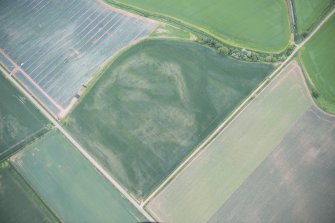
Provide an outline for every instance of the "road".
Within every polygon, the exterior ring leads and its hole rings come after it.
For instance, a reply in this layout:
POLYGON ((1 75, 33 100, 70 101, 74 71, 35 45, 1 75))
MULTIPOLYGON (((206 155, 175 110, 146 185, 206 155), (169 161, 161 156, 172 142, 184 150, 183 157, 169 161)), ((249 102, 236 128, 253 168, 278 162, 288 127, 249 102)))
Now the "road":
POLYGON ((305 40, 300 43, 296 45, 296 47, 289 57, 268 77, 266 81, 265 81, 246 98, 242 104, 222 123, 215 131, 204 140, 184 162, 175 169, 173 173, 171 173, 167 179, 143 202, 144 207, 159 191, 160 191, 179 173, 198 155, 200 151, 204 149, 207 145, 213 141, 215 137, 223 131, 230 123, 236 119, 239 115, 250 103, 253 99, 257 95, 266 88, 270 82, 275 80, 279 73, 284 67, 288 65, 291 60, 296 54, 315 34, 330 17, 335 13, 335 9, 330 12, 305 40))
POLYGON ((47 112, 45 108, 44 108, 17 82, 12 75, 8 74, 9 73, 0 67, 0 70, 6 75, 7 79, 11 81, 36 107, 42 112, 55 127, 77 148, 80 152, 96 169, 99 172, 117 189, 121 192, 124 197, 130 202, 150 221, 154 222, 155 220, 144 210, 142 205, 139 205, 135 199, 114 179, 110 176, 107 172, 94 158, 90 156, 78 142, 69 134, 53 116, 47 112))
POLYGON ((153 222, 155 221, 147 211, 143 208, 150 200, 153 197, 163 188, 181 171, 182 171, 193 158, 220 133, 243 111, 256 95, 260 93, 269 83, 274 80, 280 70, 289 63, 289 61, 293 58, 300 48, 304 46, 328 19, 335 13, 335 8, 314 30, 303 42, 297 45, 295 49, 292 53, 270 76, 267 81, 264 81, 230 116, 227 120, 222 123, 206 140, 180 165, 143 203, 139 204, 137 202, 115 179, 111 177, 103 167, 91 156, 84 149, 60 124, 57 120, 46 111, 12 76, 6 72, 2 69, 6 76, 17 88, 21 90, 30 101, 47 117, 50 121, 80 152, 107 180, 111 182, 113 186, 119 190, 123 196, 137 208, 148 220, 153 222))

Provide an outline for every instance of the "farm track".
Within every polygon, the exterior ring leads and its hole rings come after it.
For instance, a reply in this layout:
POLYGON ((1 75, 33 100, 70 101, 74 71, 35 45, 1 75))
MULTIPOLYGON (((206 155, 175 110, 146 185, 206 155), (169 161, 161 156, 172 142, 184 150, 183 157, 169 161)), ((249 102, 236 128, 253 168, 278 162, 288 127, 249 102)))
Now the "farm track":
POLYGON ((84 149, 61 125, 52 115, 48 113, 48 111, 39 104, 36 99, 33 98, 10 74, 3 69, 1 70, 5 73, 6 77, 20 90, 49 120, 80 152, 96 169, 96 170, 104 176, 116 189, 120 191, 123 196, 133 205, 138 209, 140 213, 144 216, 150 221, 154 221, 154 219, 144 210, 142 205, 139 205, 135 199, 115 180, 107 173, 99 163, 95 161, 95 159, 90 156, 84 149))
POLYGON ((130 42, 148 35, 156 25, 148 20, 115 11, 100 4, 94 0, 67 1, 63 4, 58 2, 42 0, 30 1, 18 4, 14 1, 1 1, 1 17, 4 21, 1 30, 0 43, 1 51, 0 60, 10 71, 16 67, 20 71, 15 73, 15 77, 23 84, 56 116, 63 117, 69 109, 76 96, 91 79, 96 70, 107 60, 130 42))
POLYGON ((150 221, 154 221, 150 214, 143 208, 150 200, 152 198, 174 178, 181 170, 185 168, 190 161, 208 144, 224 129, 248 106, 255 96, 261 92, 271 81, 275 80, 275 78, 281 69, 284 68, 295 55, 314 35, 327 20, 334 14, 335 10, 334 8, 323 20, 305 40, 297 46, 290 56, 272 73, 270 77, 261 84, 239 107, 231 114, 227 120, 220 125, 215 132, 208 137, 174 172, 141 204, 138 204, 136 200, 115 180, 105 171, 103 167, 96 162, 81 146, 61 125, 61 124, 48 113, 45 108, 40 105, 37 100, 32 97, 8 72, 5 72, 6 77, 20 90, 24 93, 27 97, 55 126, 80 152, 113 186, 118 189, 127 200, 131 203, 150 221))
MULTIPOLYGON (((215 137, 219 134, 227 127, 238 117, 240 113, 244 111, 246 107, 250 104, 257 95, 261 92, 273 81, 274 81, 280 72, 284 67, 288 66, 290 61, 296 54, 315 34, 330 17, 335 13, 335 9, 330 12, 305 40, 300 43, 296 45, 296 47, 289 57, 264 81, 261 85, 250 94, 248 98, 246 98, 242 104, 229 116, 213 133, 207 137, 203 143, 199 145, 189 157, 181 164, 178 167, 174 172, 170 174, 168 178, 142 203, 145 207, 151 199, 156 195, 171 181, 195 158, 200 151, 204 149, 207 145, 213 141, 215 137)), ((332 116, 331 114, 327 113, 320 108, 316 105, 314 100, 311 98, 315 107, 319 109, 322 112, 328 115, 332 116)), ((308 96, 311 97, 311 95, 308 96)))

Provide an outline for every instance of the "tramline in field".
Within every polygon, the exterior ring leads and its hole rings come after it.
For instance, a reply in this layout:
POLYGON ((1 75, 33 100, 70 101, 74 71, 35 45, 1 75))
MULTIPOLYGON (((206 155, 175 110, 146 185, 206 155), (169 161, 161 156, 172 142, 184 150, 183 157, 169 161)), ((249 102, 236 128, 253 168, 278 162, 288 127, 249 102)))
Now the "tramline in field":
POLYGON ((65 1, 37 0, 31 1, 5 0, 0 2, 0 20, 3 21, 0 30, 0 62, 10 72, 36 97, 52 112, 60 117, 64 116, 71 106, 83 87, 92 77, 97 69, 111 56, 120 49, 135 40, 144 37, 156 26, 154 22, 104 7, 99 3, 93 0, 75 0, 65 1))

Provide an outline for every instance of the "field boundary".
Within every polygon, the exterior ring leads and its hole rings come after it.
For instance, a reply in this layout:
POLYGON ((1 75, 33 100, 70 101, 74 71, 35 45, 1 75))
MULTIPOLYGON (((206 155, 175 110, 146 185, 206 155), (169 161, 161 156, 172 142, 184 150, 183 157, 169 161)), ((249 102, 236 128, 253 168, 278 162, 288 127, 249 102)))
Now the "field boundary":
MULTIPOLYGON (((220 125, 199 145, 193 151, 175 170, 171 172, 171 173, 147 198, 142 204, 149 213, 152 214, 146 207, 148 203, 176 177, 183 169, 189 165, 189 164, 209 143, 213 141, 215 137, 223 131, 233 121, 237 118, 240 114, 253 100, 256 96, 260 93, 274 80, 279 76, 280 72, 284 68, 290 65, 290 62, 296 54, 315 34, 330 17, 335 13, 335 9, 329 13, 324 19, 314 30, 302 43, 297 45, 297 46, 288 58, 280 65, 274 70, 272 74, 268 77, 240 104, 234 111, 234 112, 229 115, 225 121, 220 125)), ((295 60, 294 63, 298 63, 295 60)))
POLYGON ((188 157, 174 170, 156 190, 152 192, 146 200, 145 200, 143 205, 146 206, 150 201, 152 199, 162 190, 181 172, 204 150, 206 149, 207 145, 209 145, 216 137, 218 135, 222 132, 242 113, 255 98, 257 96, 275 79, 280 76, 276 74, 279 74, 283 69, 287 66, 283 67, 279 67, 269 76, 254 90, 250 93, 248 97, 244 99, 244 100, 227 118, 211 133, 210 133, 208 137, 204 139, 188 157))
POLYGON ((184 28, 194 33, 207 37, 214 39, 214 40, 238 49, 247 49, 252 50, 258 52, 265 53, 270 55, 283 53, 289 46, 291 41, 283 48, 279 50, 261 50, 254 47, 246 47, 247 43, 243 41, 236 42, 231 38, 226 36, 224 37, 219 37, 216 33, 211 31, 208 29, 197 26, 189 23, 181 19, 176 18, 172 16, 166 15, 161 13, 157 13, 147 10, 138 7, 130 4, 122 3, 116 0, 96 0, 99 1, 103 1, 107 4, 112 5, 112 6, 138 15, 143 17, 150 18, 159 22, 168 24, 176 26, 182 28, 184 28))
POLYGON ((323 21, 327 17, 328 13, 331 13, 335 8, 335 0, 332 0, 332 1, 322 12, 317 18, 305 31, 301 32, 299 32, 299 26, 297 20, 298 22, 295 12, 296 14, 296 6, 294 2, 296 0, 291 0, 293 3, 293 10, 296 20, 296 29, 294 34, 296 39, 294 40, 299 43, 303 40, 304 40, 306 36, 308 37, 313 30, 314 29, 318 26, 319 23, 323 21))
POLYGON ((138 203, 115 179, 111 177, 108 173, 100 164, 96 162, 94 158, 90 156, 88 152, 68 133, 54 117, 42 106, 39 103, 35 98, 31 96, 27 90, 22 86, 19 83, 15 78, 7 73, 8 79, 27 97, 42 113, 65 137, 70 143, 74 145, 77 150, 84 156, 97 171, 99 173, 113 185, 133 206, 146 218, 150 221, 154 222, 154 220, 150 214, 140 205, 138 203))
POLYGON ((295 0, 286 0, 286 2, 288 9, 289 16, 290 20, 291 30, 291 32, 292 30, 294 37, 297 29, 296 16, 296 15, 293 1, 295 0))
MULTIPOLYGON (((61 112, 60 115, 61 117, 64 111, 64 108, 58 104, 55 100, 48 95, 48 93, 43 90, 27 73, 3 50, 5 49, 0 48, 0 53, 12 63, 15 67, 14 69, 10 71, 10 76, 15 76, 16 74, 16 73, 20 72, 33 86, 37 88, 37 90, 47 98, 49 102, 50 102, 61 112)), ((17 76, 16 78, 21 84, 22 85, 29 91, 32 93, 32 90, 27 87, 17 76)), ((54 112, 48 111, 55 115, 54 112)))
POLYGON ((30 142, 34 141, 39 138, 46 134, 49 130, 46 125, 40 129, 34 132, 26 137, 20 141, 13 145, 12 145, 4 151, 0 153, 0 162, 10 157, 24 148, 25 146, 30 144, 30 142))
MULTIPOLYGON (((111 65, 114 61, 133 46, 150 38, 149 36, 145 36, 143 37, 135 40, 129 43, 117 51, 110 57, 108 58, 101 64, 99 66, 89 81, 87 81, 86 87, 82 94, 81 94, 79 99, 73 101, 66 110, 65 109, 64 115, 61 120, 60 120, 62 124, 66 123, 66 118, 70 116, 71 114, 75 109, 81 102, 85 98, 92 88, 99 80, 103 75, 103 74, 111 65)), ((152 33, 155 29, 151 32, 152 33)))
POLYGON ((139 19, 144 20, 151 22, 155 24, 159 24, 160 22, 160 21, 152 19, 148 17, 144 16, 140 14, 134 13, 132 13, 120 7, 115 7, 111 4, 108 3, 104 0, 94 0, 97 2, 102 5, 102 6, 110 9, 117 12, 121 13, 125 15, 139 19))
POLYGON ((30 184, 28 180, 23 176, 15 166, 14 164, 13 166, 11 159, 8 159, 10 167, 16 172, 21 179, 31 191, 36 197, 45 207, 56 219, 58 222, 62 223, 64 222, 47 204, 43 199, 34 189, 30 184))
MULTIPOLYGON (((308 93, 310 98, 313 102, 313 106, 318 110, 325 115, 333 117, 335 117, 335 113, 332 113, 325 110, 321 108, 318 104, 317 99, 313 97, 312 93, 315 91, 318 93, 319 93, 312 80, 306 68, 304 63, 300 57, 299 55, 298 58, 298 62, 300 66, 299 66, 304 79, 304 82, 309 93, 308 93)), ((325 100, 328 100, 321 95, 318 96, 322 98, 325 100)))

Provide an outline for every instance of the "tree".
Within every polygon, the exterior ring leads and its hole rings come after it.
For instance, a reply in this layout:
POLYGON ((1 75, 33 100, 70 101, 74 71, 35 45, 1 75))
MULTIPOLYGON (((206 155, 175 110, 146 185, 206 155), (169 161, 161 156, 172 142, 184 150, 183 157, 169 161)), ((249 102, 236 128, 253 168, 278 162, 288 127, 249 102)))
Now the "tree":
POLYGON ((218 52, 221 54, 225 55, 229 55, 230 53, 230 52, 229 48, 225 47, 226 46, 222 46, 218 48, 218 52))

